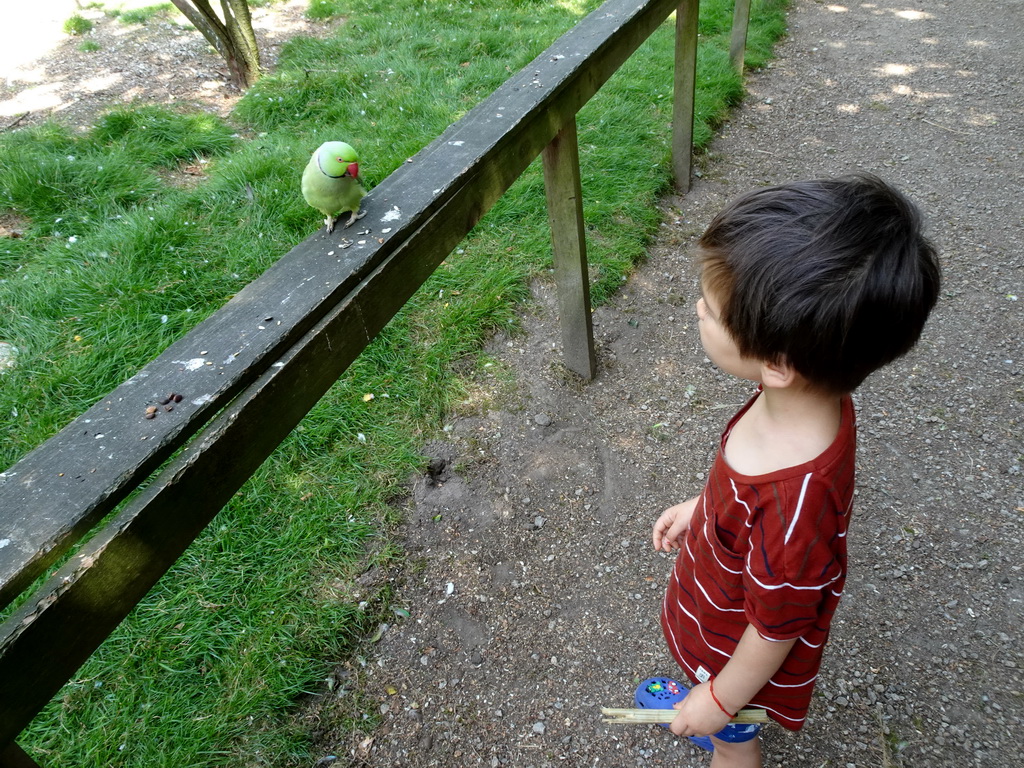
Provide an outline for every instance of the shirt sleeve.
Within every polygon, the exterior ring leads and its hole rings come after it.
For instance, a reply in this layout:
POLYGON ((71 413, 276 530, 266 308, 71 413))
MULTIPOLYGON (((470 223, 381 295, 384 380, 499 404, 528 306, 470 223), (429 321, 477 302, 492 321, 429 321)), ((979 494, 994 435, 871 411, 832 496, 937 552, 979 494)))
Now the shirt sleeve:
POLYGON ((752 518, 749 544, 744 571, 745 600, 744 609, 747 620, 766 640, 783 641, 801 637, 815 625, 831 591, 841 587, 844 569, 836 554, 836 538, 842 535, 840 519, 842 511, 837 509, 834 495, 812 472, 786 483, 777 483, 770 486, 771 498, 761 499, 752 518))

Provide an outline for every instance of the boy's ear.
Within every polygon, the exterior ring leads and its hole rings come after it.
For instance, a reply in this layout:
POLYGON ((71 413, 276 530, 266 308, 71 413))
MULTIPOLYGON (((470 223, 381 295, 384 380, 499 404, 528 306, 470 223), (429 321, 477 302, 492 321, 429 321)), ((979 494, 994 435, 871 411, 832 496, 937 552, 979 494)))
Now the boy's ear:
POLYGON ((800 377, 799 373, 784 359, 774 361, 762 361, 761 366, 761 382, 764 388, 785 388, 793 385, 800 377))

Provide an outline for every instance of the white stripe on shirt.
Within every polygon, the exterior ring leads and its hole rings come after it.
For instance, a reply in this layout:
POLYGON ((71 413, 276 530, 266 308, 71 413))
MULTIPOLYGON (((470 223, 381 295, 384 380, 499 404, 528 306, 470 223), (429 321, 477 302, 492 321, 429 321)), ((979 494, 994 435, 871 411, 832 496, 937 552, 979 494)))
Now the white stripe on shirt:
POLYGON ((808 473, 804 479, 794 515, 788 530, 785 535, 784 544, 788 544, 791 536, 795 528, 800 516, 802 510, 802 506, 808 485, 813 473, 808 473))

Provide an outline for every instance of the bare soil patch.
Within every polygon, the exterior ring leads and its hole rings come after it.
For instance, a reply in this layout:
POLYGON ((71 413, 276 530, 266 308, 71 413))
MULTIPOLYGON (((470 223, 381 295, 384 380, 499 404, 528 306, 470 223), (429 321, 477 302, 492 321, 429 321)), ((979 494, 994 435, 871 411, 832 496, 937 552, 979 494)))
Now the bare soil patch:
MULTIPOLYGON (((99 114, 114 107, 136 103, 192 106, 226 117, 242 95, 229 81, 226 65, 201 34, 192 27, 157 18, 142 24, 126 24, 95 9, 80 10, 67 0, 43 0, 21 9, 6 21, 3 44, 8 48, 0 62, 0 127, 13 127, 41 122, 51 118, 85 131, 99 114), (76 12, 94 23, 92 31, 80 36, 68 36, 59 32, 62 21, 76 12), (82 43, 94 44, 98 50, 82 51, 82 43)), ((275 66, 282 45, 293 35, 327 35, 338 22, 309 21, 304 15, 309 0, 289 0, 253 10, 253 24, 258 39, 262 62, 268 70, 275 66)))

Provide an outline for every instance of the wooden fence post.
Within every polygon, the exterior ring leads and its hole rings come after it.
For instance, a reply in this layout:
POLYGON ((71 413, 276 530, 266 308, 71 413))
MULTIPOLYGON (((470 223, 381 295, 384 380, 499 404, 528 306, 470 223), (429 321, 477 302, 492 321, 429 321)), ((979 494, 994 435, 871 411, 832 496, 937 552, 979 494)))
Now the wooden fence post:
POLYGON ((689 191, 691 177, 697 42, 697 31, 699 12, 699 0, 685 0, 676 9, 676 26, 672 150, 675 185, 680 194, 689 191))
POLYGON ((549 220, 552 234, 553 254, 563 346, 563 358, 567 367, 588 381, 596 374, 596 357, 594 348, 584 226, 576 124, 573 118, 567 121, 543 151, 543 164, 549 220))
POLYGON ((5 748, 0 749, 0 768, 41 768, 31 757, 29 757, 16 743, 12 742, 5 748))
POLYGON ((750 0, 735 0, 733 22, 730 45, 730 60, 734 68, 742 75, 744 68, 744 59, 750 11, 750 0))

